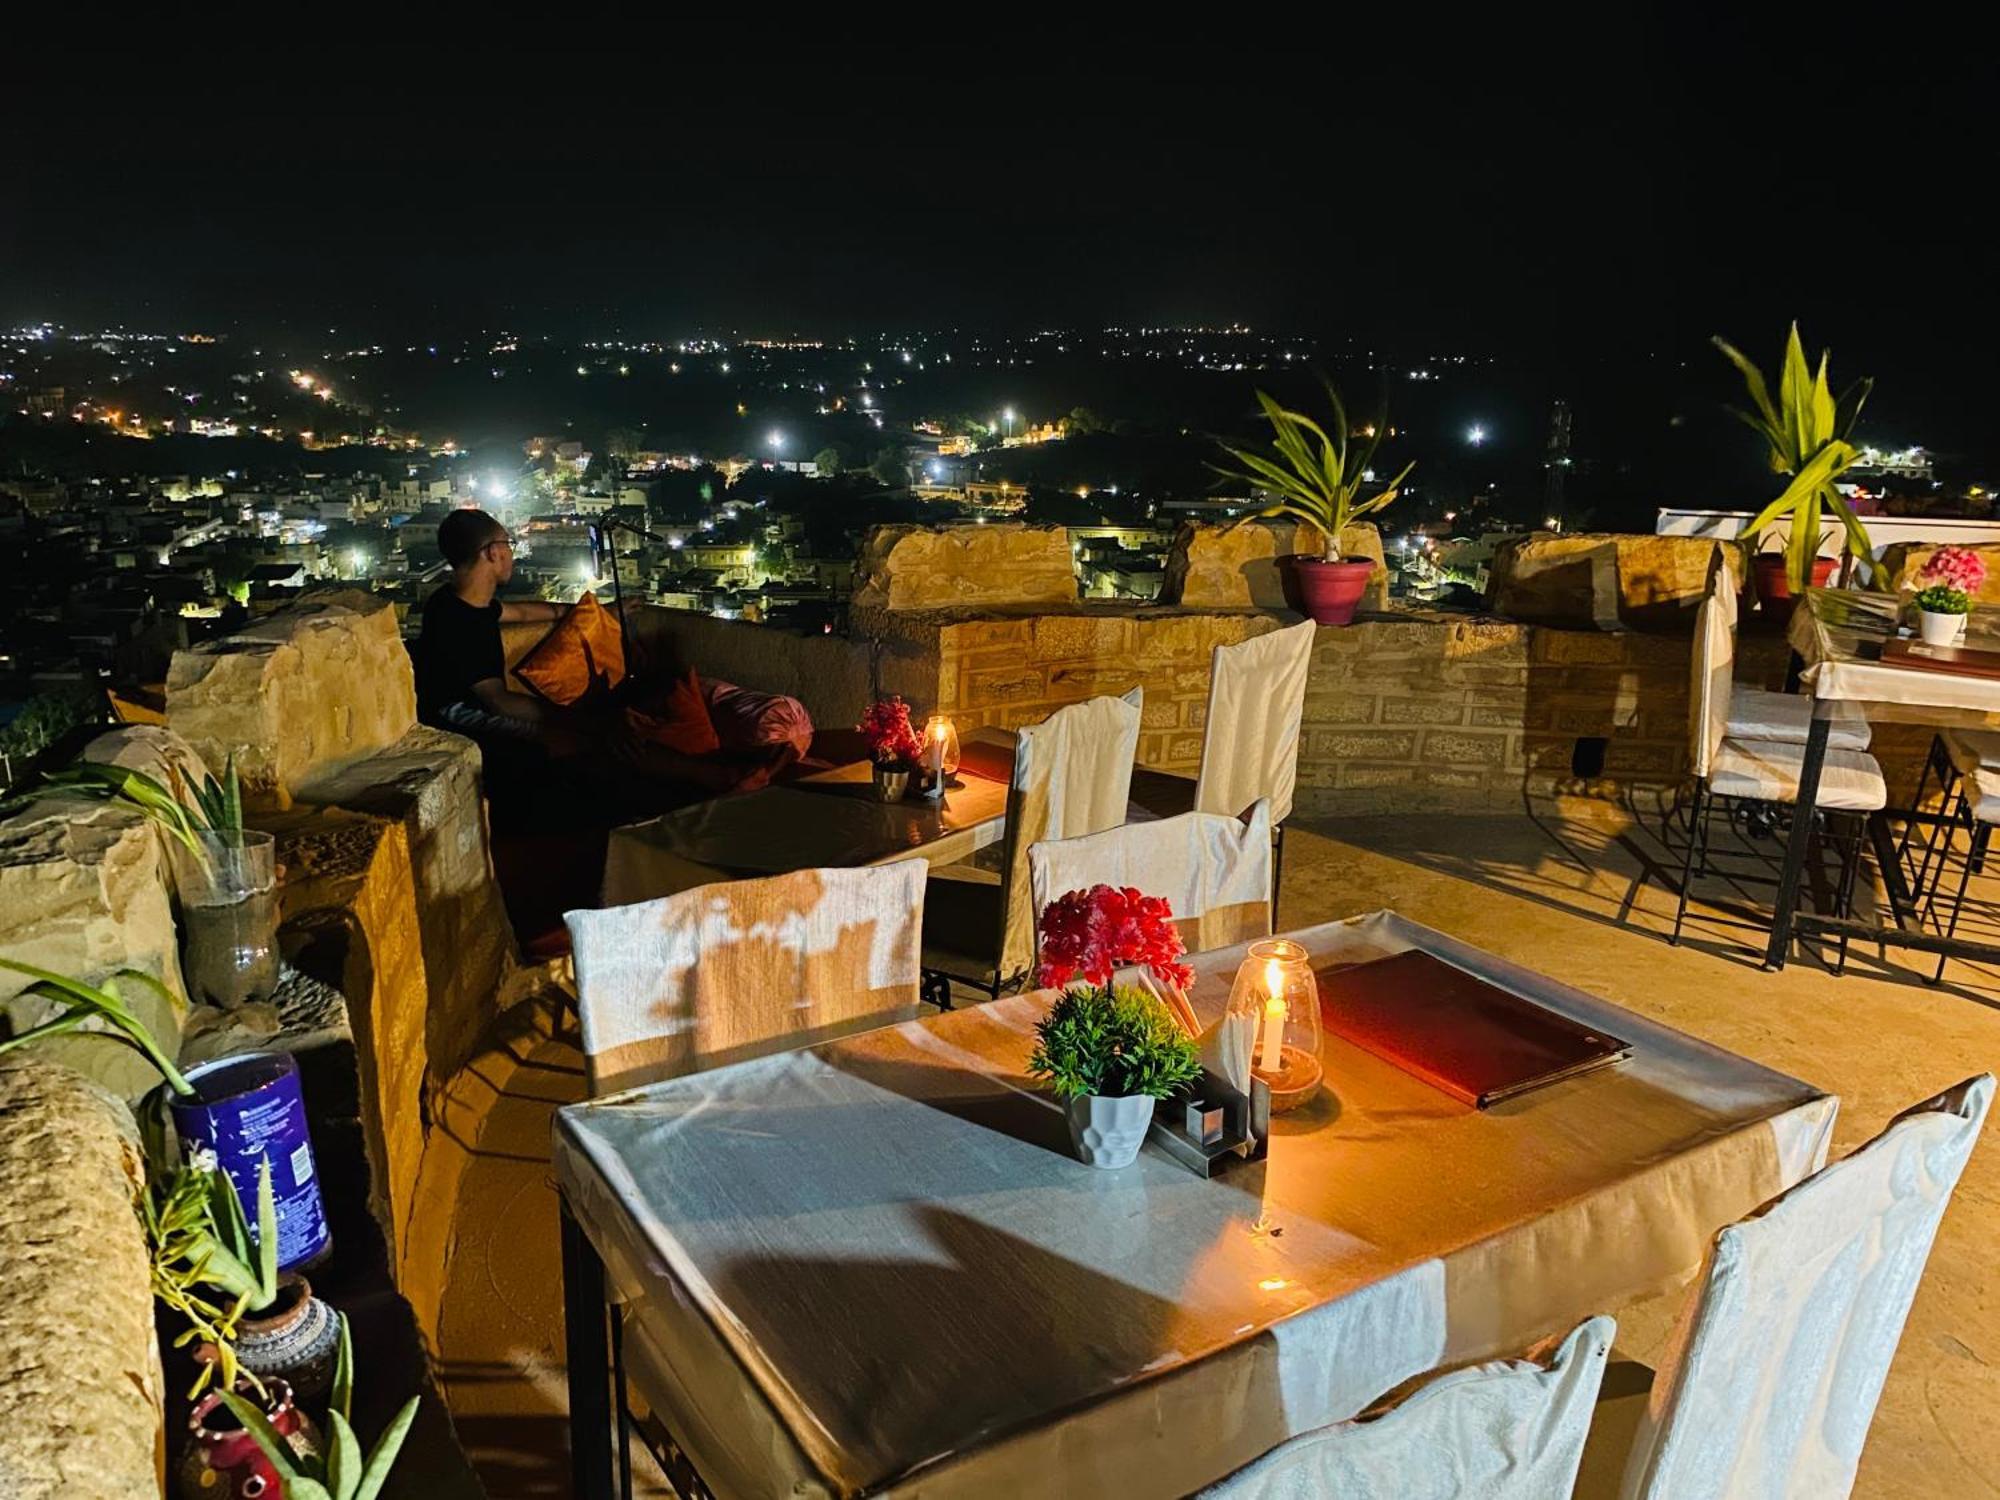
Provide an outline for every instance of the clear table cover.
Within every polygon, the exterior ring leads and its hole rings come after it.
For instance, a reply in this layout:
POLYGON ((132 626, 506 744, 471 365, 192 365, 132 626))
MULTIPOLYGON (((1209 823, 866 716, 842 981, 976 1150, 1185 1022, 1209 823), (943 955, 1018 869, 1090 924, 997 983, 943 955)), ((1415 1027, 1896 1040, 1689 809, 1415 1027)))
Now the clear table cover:
MULTIPOLYGON (((1816 699, 1866 703, 1869 719, 1963 727, 1991 726, 2000 714, 2000 679, 1883 665, 1879 646, 1897 636, 1902 602, 1894 596, 1828 588, 1809 589, 1802 605, 1794 610, 1787 639, 1804 664, 1800 681, 1816 699)), ((1969 617, 1964 646, 2000 652, 2000 611, 1975 609, 1969 617)))
MULTIPOLYGON (((613 1295, 626 1305, 632 1377, 719 1495, 1188 1494, 1300 1432, 1351 1416, 1401 1381, 1430 1368, 1502 1355, 1691 1277, 1713 1235, 1822 1163, 1837 1101, 1808 1086, 1385 912, 1293 933, 1321 963, 1423 948, 1635 1043, 1628 1061, 1477 1112, 1328 1033, 1323 1095, 1277 1123, 1268 1159, 1205 1182, 1149 1146, 1132 1168, 1103 1173, 1073 1160, 1060 1111, 1022 1073, 1048 993, 1027 995, 564 1108, 556 1120, 554 1158, 564 1197, 605 1260, 613 1295)), ((1220 1011, 1241 950, 1200 955, 1192 1001, 1206 1019, 1220 1011)))

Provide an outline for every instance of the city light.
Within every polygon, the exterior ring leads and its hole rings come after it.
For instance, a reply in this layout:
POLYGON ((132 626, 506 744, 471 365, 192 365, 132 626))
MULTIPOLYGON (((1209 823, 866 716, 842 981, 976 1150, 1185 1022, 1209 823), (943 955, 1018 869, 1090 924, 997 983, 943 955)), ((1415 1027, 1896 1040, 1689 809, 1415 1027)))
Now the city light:
POLYGON ((584 584, 589 585, 595 581, 596 575, 588 561, 578 564, 578 574, 580 579, 584 584))
POLYGON ((767 434, 767 445, 775 452, 782 451, 784 445, 783 436, 779 431, 773 430, 767 434))
POLYGON ((1466 441, 1475 447, 1483 445, 1487 437, 1487 430, 1483 425, 1473 424, 1466 432, 1466 441))

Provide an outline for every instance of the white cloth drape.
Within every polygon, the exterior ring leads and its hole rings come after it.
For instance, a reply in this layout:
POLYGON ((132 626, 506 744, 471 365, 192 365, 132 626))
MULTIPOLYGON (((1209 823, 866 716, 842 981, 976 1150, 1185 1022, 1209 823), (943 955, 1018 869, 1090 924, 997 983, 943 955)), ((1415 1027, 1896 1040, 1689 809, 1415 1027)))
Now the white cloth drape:
POLYGON ((809 869, 765 879, 707 885, 636 905, 570 912, 582 1039, 593 1095, 609 1092, 913 1017, 918 1009, 922 906, 927 866, 919 860, 870 867, 809 869))
MULTIPOLYGON (((1807 696, 1774 692, 1738 684, 1732 686, 1725 731, 1731 739, 1767 740, 1803 746, 1812 720, 1813 700, 1807 696)), ((1856 704, 1842 703, 1835 707, 1827 745, 1834 750, 1867 750, 1872 736, 1866 714, 1856 704)), ((1733 665, 1733 640, 1739 625, 1739 586, 1731 570, 1718 560, 1710 575, 1709 597, 1714 599, 1730 636, 1730 656, 1733 665)))
POLYGON ((1200 1492, 1198 1500, 1511 1500, 1560 1500, 1571 1493, 1616 1324, 1610 1317, 1590 1317, 1569 1334, 1547 1365, 1523 1360, 1497 1361, 1460 1370, 1430 1382, 1380 1416, 1346 1422, 1291 1439, 1240 1472, 1200 1492))
POLYGON ((1867 1432, 1936 1231, 1992 1101, 1994 1078, 1982 1074, 1900 1115, 1878 1138, 1719 1234, 1653 1390, 1625 1475, 1624 1495, 1639 1500, 1836 1500, 1850 1492, 1867 1432))
POLYGON ((1127 825, 1079 838, 1038 842, 1029 851, 1033 910, 1038 914, 1060 895, 1099 884, 1133 888, 1168 901, 1188 952, 1198 952, 1270 934, 1271 806, 1260 797, 1245 818, 1197 812, 1166 819, 1127 825))
POLYGON ((1017 734, 1005 866, 1007 912, 999 972, 1004 977, 1027 972, 1034 960, 1036 915, 1030 883, 1027 852, 1042 840, 1075 838, 1122 825, 1126 816, 1142 715, 1143 689, 1135 688, 1122 697, 1100 697, 1060 709, 1039 723, 1022 727, 1017 734))
POLYGON ((1292 813, 1305 689, 1317 626, 1308 622, 1236 644, 1214 648, 1202 754, 1194 806, 1197 811, 1239 817, 1258 797, 1270 800, 1272 823, 1281 825, 1292 813))

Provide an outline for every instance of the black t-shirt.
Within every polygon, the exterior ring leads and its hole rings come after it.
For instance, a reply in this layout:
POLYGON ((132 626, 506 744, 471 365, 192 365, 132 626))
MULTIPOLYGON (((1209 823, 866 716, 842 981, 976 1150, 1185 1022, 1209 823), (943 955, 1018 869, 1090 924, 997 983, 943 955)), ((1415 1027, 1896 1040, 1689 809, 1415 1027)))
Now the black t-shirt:
POLYGON ((445 707, 473 700, 472 687, 476 682, 505 676, 505 658, 500 631, 501 606, 496 599, 482 608, 469 605, 447 583, 431 596, 423 607, 423 624, 418 649, 417 689, 420 716, 431 720, 445 707))

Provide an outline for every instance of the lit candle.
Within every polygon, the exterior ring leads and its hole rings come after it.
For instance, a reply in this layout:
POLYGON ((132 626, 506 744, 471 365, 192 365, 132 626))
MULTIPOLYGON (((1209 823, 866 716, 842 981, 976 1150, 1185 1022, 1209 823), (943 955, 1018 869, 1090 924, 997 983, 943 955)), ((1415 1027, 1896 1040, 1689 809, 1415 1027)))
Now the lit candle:
POLYGON ((1283 994, 1283 976, 1281 966, 1274 960, 1267 963, 1265 977, 1268 996, 1264 1006, 1257 1068, 1267 1073, 1282 1072, 1282 1040, 1287 1010, 1283 994))

